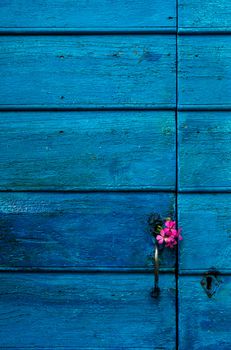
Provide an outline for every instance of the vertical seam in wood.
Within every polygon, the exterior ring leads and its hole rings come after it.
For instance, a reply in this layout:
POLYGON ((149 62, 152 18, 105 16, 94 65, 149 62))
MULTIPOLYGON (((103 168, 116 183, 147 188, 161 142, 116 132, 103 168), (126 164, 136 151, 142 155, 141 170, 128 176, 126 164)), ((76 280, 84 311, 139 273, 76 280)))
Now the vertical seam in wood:
MULTIPOLYGON (((176 185, 175 192, 175 212, 176 217, 177 227, 178 229, 178 190, 179 192, 178 186, 179 188, 178 179, 178 167, 179 163, 178 158, 178 47, 179 15, 179 9, 178 11, 179 0, 176 0, 176 102, 175 123, 175 131, 176 135, 175 139, 176 145, 175 144, 176 150, 176 182, 175 187, 176 185)), ((178 279, 179 267, 179 245, 177 245, 176 260, 175 276, 176 284, 176 309, 175 307, 176 313, 176 350, 180 349, 179 348, 179 289, 178 279)))

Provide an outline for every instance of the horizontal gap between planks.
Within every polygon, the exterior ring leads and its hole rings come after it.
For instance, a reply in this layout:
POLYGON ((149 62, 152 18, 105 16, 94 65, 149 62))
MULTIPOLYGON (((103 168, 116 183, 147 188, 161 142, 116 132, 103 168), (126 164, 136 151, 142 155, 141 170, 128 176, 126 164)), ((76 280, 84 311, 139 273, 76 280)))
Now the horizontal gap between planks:
MULTIPOLYGON (((108 346, 107 348, 101 346, 100 348, 98 347, 94 347, 88 348, 90 347, 78 347, 68 346, 68 345, 64 347, 62 346, 44 347, 36 346, 30 347, 32 346, 17 347, 19 346, 14 347, 8 346, 4 346, 4 349, 13 350, 19 349, 25 350, 23 349, 30 350, 53 350, 57 349, 62 350, 70 349, 77 350, 108 350, 108 346)), ((138 347, 140 348, 134 347, 127 347, 126 345, 126 349, 143 350, 153 350, 153 347, 138 347)), ((157 350, 164 350, 164 348, 157 348, 157 350)))
POLYGON ((189 269, 182 270, 184 269, 179 270, 178 274, 180 275, 178 276, 196 276, 200 275, 216 273, 219 275, 227 275, 227 276, 231 275, 231 269, 220 269, 208 268, 206 269, 197 269, 193 270, 189 269))
MULTIPOLYGON (((131 268, 129 267, 0 267, 0 273, 55 273, 59 274, 68 273, 117 273, 121 274, 124 273, 131 273, 129 274, 138 273, 153 273, 155 267, 146 267, 148 268, 136 267, 131 268)), ((160 268, 160 273, 165 274, 174 274, 176 269, 172 268, 160 268)))
POLYGON ((228 28, 222 27, 213 28, 203 27, 198 28, 188 27, 180 27, 177 34, 180 35, 230 35, 231 33, 231 27, 226 27, 228 28))
POLYGON ((85 194, 102 193, 116 193, 120 194, 133 193, 156 193, 189 194, 220 194, 218 193, 225 194, 231 194, 231 188, 229 189, 218 188, 200 189, 196 188, 191 190, 185 189, 177 191, 173 188, 161 188, 153 188, 121 189, 110 188, 106 189, 89 189, 67 190, 48 190, 50 189, 42 190, 33 190, 29 189, 21 190, 5 189, 0 189, 0 193, 32 193, 38 194, 43 193, 58 194, 82 194, 87 193, 85 194))
POLYGON ((213 194, 220 194, 218 193, 225 194, 230 194, 231 192, 231 188, 223 188, 215 187, 213 188, 209 187, 211 188, 207 188, 199 189, 201 188, 185 189, 185 190, 183 189, 178 191, 179 194, 213 194))
POLYGON ((33 36, 40 35, 53 35, 51 36, 60 35, 120 35, 150 35, 161 34, 166 35, 170 34, 179 35, 231 35, 231 27, 225 27, 209 28, 203 27, 199 28, 187 27, 180 27, 178 30, 174 27, 133 27, 127 28, 123 27, 119 28, 93 28, 57 28, 51 27, 49 28, 0 28, 0 35, 29 35, 33 36))
POLYGON ((228 106, 222 105, 178 105, 178 106, 177 110, 180 111, 199 111, 231 111, 231 105, 226 105, 228 106))
POLYGON ((47 106, 39 105, 0 105, 0 112, 36 112, 36 111, 40 112, 44 112, 49 111, 49 112, 76 111, 93 111, 107 112, 114 111, 134 111, 132 112, 139 111, 177 111, 193 112, 212 111, 231 111, 231 105, 223 106, 225 105, 210 105, 206 106, 200 105, 189 105, 187 106, 183 105, 179 105, 177 109, 175 105, 166 105, 161 105, 150 106, 150 105, 145 106, 141 105, 121 106, 95 106, 89 107, 89 105, 80 106, 66 105, 51 105, 47 106))
POLYGON ((129 189, 129 188, 125 189, 117 188, 119 189, 113 188, 91 189, 63 190, 60 189, 56 190, 48 190, 50 189, 42 190, 32 190, 28 189, 22 190, 6 189, 0 189, 0 193, 46 193, 63 194, 68 193, 66 194, 91 193, 119 193, 117 194, 124 193, 141 193, 139 192, 146 193, 176 193, 175 189, 171 187, 165 187, 167 188, 160 187, 162 188, 133 188, 129 189))
POLYGON ((91 36, 98 35, 133 35, 138 34, 144 35, 144 34, 148 35, 159 34, 176 34, 177 32, 175 27, 136 27, 106 28, 108 27, 97 28, 91 27, 93 28, 57 28, 51 27, 49 28, 0 28, 0 35, 54 35, 52 36, 59 35, 93 35, 91 36))
POLYGON ((83 106, 63 105, 52 105, 48 106, 38 105, 0 105, 0 111, 56 111, 147 111, 161 111, 170 110, 175 111, 175 105, 166 105, 162 104, 164 105, 146 106, 139 105, 135 106, 136 105, 128 106, 94 106, 90 107, 87 105, 83 106))

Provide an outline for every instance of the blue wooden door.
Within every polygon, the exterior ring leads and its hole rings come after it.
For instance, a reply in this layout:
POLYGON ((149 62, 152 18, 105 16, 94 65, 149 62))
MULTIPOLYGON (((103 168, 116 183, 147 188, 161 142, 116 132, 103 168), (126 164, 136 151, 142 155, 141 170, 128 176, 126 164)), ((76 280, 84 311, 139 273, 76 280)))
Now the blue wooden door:
POLYGON ((160 282, 161 298, 155 299, 150 296, 153 285, 153 241, 147 224, 151 213, 158 212, 165 217, 174 212, 176 172, 176 131, 175 124, 176 86, 176 9, 173 1, 98 1, 15 1, 1 2, 1 79, 0 94, 1 116, 1 167, 0 188, 1 232, 0 255, 1 267, 0 348, 8 349, 176 349, 176 300, 175 255, 164 252, 162 257, 160 282))
POLYGON ((213 350, 219 348, 223 350, 231 349, 230 330, 231 320, 230 245, 231 209, 230 205, 231 171, 231 140, 230 136, 231 126, 231 80, 230 51, 231 47, 230 26, 231 11, 230 2, 225 1, 206 0, 202 2, 197 0, 180 0, 178 15, 179 34, 178 39, 178 171, 179 177, 178 216, 179 222, 185 233, 185 238, 180 250, 178 287, 179 295, 179 349, 202 349, 213 350))
POLYGON ((203 4, 197 0, 159 0, 111 1, 63 0, 51 1, 3 0, 0 5, 1 76, 0 95, 1 172, 0 183, 0 349, 132 349, 157 350, 216 349, 219 342, 221 350, 229 350, 231 346, 229 337, 231 280, 229 275, 231 210, 230 205, 231 168, 230 147, 230 86, 230 30, 231 6, 226 1, 206 0, 203 4), (155 212, 176 218, 183 229, 184 239, 178 250, 163 250, 160 259, 160 296, 153 299, 150 293, 153 286, 153 243, 148 224, 149 216, 155 212))

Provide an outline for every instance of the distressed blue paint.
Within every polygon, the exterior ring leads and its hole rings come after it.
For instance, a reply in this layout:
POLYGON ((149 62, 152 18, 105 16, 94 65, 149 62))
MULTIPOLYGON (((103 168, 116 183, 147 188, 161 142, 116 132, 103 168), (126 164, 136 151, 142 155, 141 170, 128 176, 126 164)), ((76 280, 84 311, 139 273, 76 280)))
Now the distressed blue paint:
POLYGON ((102 0, 93 0, 89 1, 85 0, 55 0, 57 1, 47 0, 42 1, 35 0, 28 5, 28 0, 21 0, 19 5, 19 0, 2 0, 0 4, 0 20, 2 28, 56 28, 54 29, 64 28, 89 29, 94 30, 105 29, 109 30, 113 28, 116 29, 147 29, 159 27, 175 28, 176 5, 174 0, 143 0, 138 0, 134 1, 128 0, 118 0, 114 1, 102 0))
POLYGON ((153 283, 153 276, 148 274, 33 274, 0 274, 0 292, 1 298, 0 321, 0 348, 13 347, 32 348, 43 347, 87 348, 92 349, 98 348, 105 349, 125 349, 134 348, 138 350, 143 348, 171 350, 175 350, 175 277, 171 275, 162 275, 160 282, 162 292, 160 300, 151 298, 150 293, 153 283), (168 312, 168 321, 166 325, 166 309, 168 312), (163 329, 162 324, 165 324, 165 333, 163 329))
POLYGON ((179 36, 179 52, 178 56, 179 60, 179 105, 181 106, 188 107, 193 106, 198 108, 203 107, 218 108, 231 107, 231 41, 230 36, 221 35, 201 36, 198 35, 194 36, 179 36))
POLYGON ((179 178, 180 190, 213 190, 213 189, 226 191, 231 189, 231 158, 230 145, 231 123, 231 112, 182 112, 178 114, 179 118, 179 130, 178 134, 179 146, 179 178))
POLYGON ((180 252, 180 269, 183 270, 204 270, 203 271, 211 269, 212 267, 222 271, 226 269, 230 271, 231 265, 231 194, 221 194, 217 193, 209 194, 198 194, 180 194, 178 200, 179 225, 182 227, 184 234, 184 239, 181 243, 180 252))
MULTIPOLYGON (((148 225, 148 219, 151 213, 158 212, 164 216, 172 215, 174 211, 174 195, 165 193, 160 194, 156 193, 149 194, 141 193, 112 193, 62 194, 36 193, 0 193, 0 218, 1 222, 0 249, 0 263, 2 267, 132 267, 145 267, 152 266, 153 244, 148 225)), ((162 267, 173 267, 175 263, 174 252, 165 252, 161 255, 162 267)))
MULTIPOLYGON (((227 1, 207 0, 203 2, 196 0, 179 0, 179 32, 196 32, 197 35, 179 36, 178 41, 178 74, 179 108, 183 108, 186 112, 178 113, 178 138, 179 144, 178 159, 179 189, 183 191, 225 191, 230 190, 231 179, 230 174, 230 112, 218 112, 225 108, 230 108, 231 94, 230 37, 223 35, 198 35, 202 32, 230 32, 230 22, 231 8, 227 1), (217 109, 217 112, 189 112, 186 108, 201 109, 217 109)), ((212 193, 208 194, 195 193, 193 194, 179 194, 178 199, 178 210, 179 226, 183 228, 184 239, 181 243, 179 260, 180 264, 180 272, 184 274, 200 274, 196 276, 179 276, 179 350, 191 349, 198 350, 214 350, 219 347, 223 350, 229 350, 231 346, 229 331, 231 322, 230 313, 230 276, 223 276, 223 283, 215 296, 209 299, 201 285, 202 273, 214 268, 229 274, 231 265, 230 254, 230 239, 231 215, 230 204, 231 194, 212 193)))
POLYGON ((80 190, 131 189, 175 189, 175 113, 170 111, 137 112, 125 112, 6 112, 0 114, 0 141, 2 153, 0 163, 1 170, 0 181, 0 188, 14 190, 80 190), (165 171, 166 161, 172 170, 165 171))
POLYGON ((179 27, 184 28, 190 28, 194 30, 200 29, 201 30, 207 29, 210 30, 231 30, 231 5, 230 1, 224 0, 203 0, 203 4, 200 0, 179 0, 179 27))
POLYGON ((230 332, 231 316, 231 301, 230 297, 231 291, 231 276, 221 276, 223 283, 214 298, 208 298, 200 283, 202 279, 202 276, 184 276, 179 278, 179 334, 180 338, 179 349, 182 350, 188 349, 199 350, 216 350, 219 348, 223 350, 230 350, 231 346, 230 332))
MULTIPOLYGON (((148 232, 147 219, 152 212, 158 212, 165 216, 173 214, 175 194, 166 193, 130 193, 125 190, 175 190, 175 173, 179 172, 179 190, 230 190, 230 112, 178 112, 178 170, 175 157, 176 136, 173 111, 123 111, 111 112, 99 110, 107 108, 157 108, 176 108, 176 38, 172 34, 175 29, 175 1, 88 1, 82 0, 34 1, 29 7, 27 1, 3 0, 0 5, 2 21, 0 31, 39 34, 30 36, 25 35, 5 36, 0 37, 2 53, 0 63, 2 71, 0 94, 1 108, 13 108, 15 112, 1 113, 0 136, 2 146, 0 190, 36 190, 38 193, 0 193, 0 261, 2 270, 19 269, 21 273, 2 273, 0 287, 1 302, 0 313, 0 348, 8 348, 137 349, 176 349, 175 275, 160 275, 161 296, 157 300, 149 298, 154 276, 143 272, 152 265, 153 242, 148 232), (99 111, 17 112, 31 107, 46 109, 95 108, 99 111), (47 272, 29 274, 24 271, 29 268, 47 272), (58 193, 67 190, 85 191, 85 193, 58 193), (152 35, 137 35, 143 31, 152 31, 152 35), (40 193, 41 190, 53 190, 57 193, 40 193), (79 31, 89 35, 69 35, 79 31), (169 34, 160 36, 160 30, 169 34), (57 269, 60 273, 50 273, 57 269)), ((180 248, 180 272, 190 274, 203 272, 213 267, 230 274, 230 194, 194 194, 179 194, 178 203, 179 224, 183 229, 184 238, 180 248)), ((230 36, 218 35, 179 36, 178 62, 179 108, 230 108, 231 95, 230 36)), ((179 285, 179 349, 214 350, 219 345, 224 350, 230 349, 229 329, 230 323, 230 276, 224 277, 224 283, 214 298, 209 299, 200 285, 202 276, 180 276, 179 285)), ((230 5, 223 0, 205 0, 203 5, 197 0, 179 0, 179 31, 230 31, 230 5)), ((171 269, 175 263, 175 253, 166 251, 161 255, 161 267, 171 269)))
POLYGON ((164 41, 162 35, 153 35, 143 36, 135 35, 89 36, 1 36, 0 41, 1 48, 4 53, 1 57, 0 69, 5 73, 1 76, 0 95, 0 104, 20 107, 35 105, 42 107, 48 106, 79 107, 134 107, 175 106, 175 57, 176 51, 174 35, 164 35, 164 41), (155 56, 155 61, 149 59, 155 56))
MULTIPOLYGON (((0 268, 5 272, 0 274, 0 348, 115 349, 153 349, 174 350, 176 329, 175 298, 175 275, 163 274, 160 278, 161 298, 151 299, 150 292, 153 286, 153 273, 146 274, 144 270, 152 268, 153 242, 149 232, 148 219, 151 213, 158 212, 164 216, 174 215, 175 194, 171 193, 126 192, 131 190, 175 190, 175 117, 173 111, 99 111, 106 108, 175 108, 176 60, 175 36, 170 34, 163 35, 118 35, 124 31, 174 31, 176 6, 174 1, 100 1, 51 1, 20 2, 3 0, 0 5, 2 18, 0 31, 40 34, 30 36, 22 35, 0 37, 2 52, 0 67, 2 71, 0 94, 1 108, 13 108, 15 112, 1 113, 0 138, 2 144, 0 190, 35 190, 39 192, 0 193, 0 268), (17 112, 31 107, 46 109, 56 108, 57 112, 17 112), (95 111, 70 112, 64 109, 99 109, 95 111), (108 34, 117 31, 117 35, 91 35, 99 31, 108 34), (93 31, 88 35, 66 35, 79 32, 93 31), (74 189, 75 193, 58 193, 74 189), (12 273, 9 269, 17 269, 22 272, 12 273), (169 321, 165 325, 167 309, 169 321), (31 268, 35 273, 24 273, 31 268), (52 35, 43 35, 46 31, 52 35)), ((161 268, 173 269, 175 265, 175 253, 166 251, 160 254, 161 268)))

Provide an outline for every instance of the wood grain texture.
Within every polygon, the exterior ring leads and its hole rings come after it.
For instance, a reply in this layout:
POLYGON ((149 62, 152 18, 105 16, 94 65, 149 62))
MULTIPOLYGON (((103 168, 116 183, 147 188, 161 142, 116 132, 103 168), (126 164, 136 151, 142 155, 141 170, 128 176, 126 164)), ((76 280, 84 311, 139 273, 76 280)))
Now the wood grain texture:
POLYGON ((231 194, 223 194, 215 193, 213 194, 180 194, 178 202, 179 224, 182 227, 184 235, 184 239, 181 243, 180 252, 180 269, 183 270, 187 269, 190 270, 208 270, 212 268, 215 268, 222 271, 231 269, 231 208, 230 204, 231 200, 231 194))
MULTIPOLYGON (((1 227, 0 254, 0 267, 117 267, 145 267, 152 266, 153 244, 148 225, 148 219, 151 213, 158 212, 165 217, 173 214, 174 210, 174 194, 160 193, 95 193, 73 194, 27 193, 1 193, 0 198, 1 227)), ((174 252, 164 251, 161 257, 162 267, 174 267, 175 261, 174 252)))
POLYGON ((193 106, 198 107, 211 107, 222 108, 231 106, 231 37, 223 35, 199 36, 179 36, 179 107, 183 106, 186 107, 193 106))
POLYGON ((1 107, 11 106, 24 107, 28 106, 49 107, 101 107, 139 107, 167 106, 175 104, 175 35, 169 35, 153 35, 143 36, 135 35, 89 36, 1 36, 0 41, 2 53, 0 63, 1 74, 0 97, 0 103, 1 107))
POLYGON ((56 29, 63 28, 90 29, 94 30, 105 29, 139 29, 161 27, 175 27, 176 7, 175 0, 165 0, 164 2, 160 0, 147 0, 143 1, 139 0, 134 1, 130 0, 119 0, 115 1, 101 0, 100 1, 94 0, 89 1, 85 0, 56 0, 55 2, 51 0, 35 0, 28 6, 27 0, 10 0, 2 0, 0 5, 1 13, 1 28, 52 28, 56 29))
POLYGON ((10 112, 0 113, 0 138, 1 150, 0 165, 1 169, 0 182, 0 189, 21 190, 57 190, 144 189, 175 189, 175 115, 172 111, 132 112, 126 112, 10 112), (172 171, 165 171, 165 162, 172 171))
POLYGON ((171 275, 162 275, 160 280, 161 294, 160 299, 153 299, 150 295, 150 291, 153 285, 153 276, 148 274, 6 274, 1 274, 0 293, 1 297, 0 320, 0 348, 11 347, 35 347, 57 347, 61 346, 79 348, 129 349, 134 348, 139 349, 146 348, 175 350, 175 277, 171 275), (168 322, 166 322, 166 307, 168 311, 168 322))
POLYGON ((202 276, 186 276, 180 277, 179 284, 179 331, 180 340, 179 349, 182 350, 188 349, 199 350, 214 350, 218 349, 227 350, 231 348, 230 330, 231 318, 231 301, 230 297, 231 291, 231 276, 222 276, 223 283, 215 296, 211 299, 207 296, 200 283, 202 279, 202 276))
POLYGON ((200 29, 206 29, 210 30, 212 29, 221 30, 219 29, 227 30, 231 30, 231 2, 224 0, 204 0, 203 3, 199 0, 179 0, 179 27, 185 28, 200 29))
POLYGON ((179 146, 179 181, 181 190, 219 190, 231 190, 231 158, 230 145, 231 123, 231 112, 179 112, 179 130, 178 134, 179 146))

